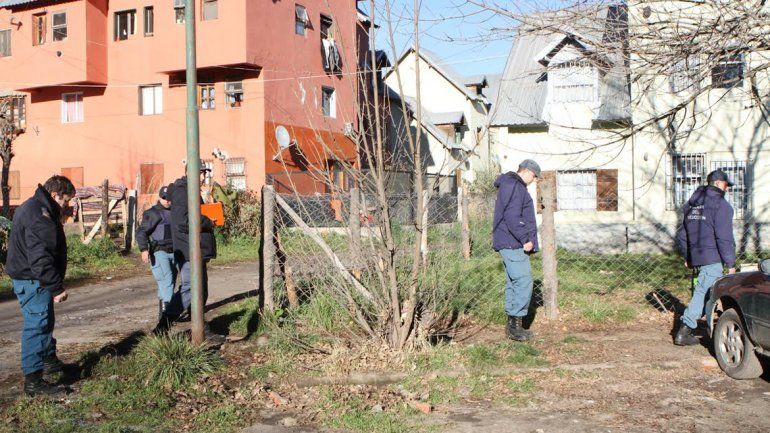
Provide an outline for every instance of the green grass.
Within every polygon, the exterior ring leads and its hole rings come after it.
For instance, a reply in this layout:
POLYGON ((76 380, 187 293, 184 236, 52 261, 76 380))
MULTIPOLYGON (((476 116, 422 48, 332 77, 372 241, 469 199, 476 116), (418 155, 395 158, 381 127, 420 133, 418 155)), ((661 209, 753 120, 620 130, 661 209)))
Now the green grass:
POLYGON ((147 382, 156 384, 173 389, 177 389, 187 385, 202 377, 206 376, 220 369, 223 365, 222 361, 214 354, 204 347, 195 345, 182 335, 178 334, 160 337, 154 336, 144 338, 136 348, 133 355, 136 361, 138 371, 144 374, 147 382))
POLYGON ((356 396, 345 396, 346 390, 339 393, 330 388, 325 388, 317 405, 321 408, 321 423, 327 427, 355 432, 388 433, 402 433, 426 431, 430 429, 419 425, 419 413, 405 404, 400 404, 394 407, 389 407, 381 412, 375 412, 360 398, 356 396))
POLYGON ((214 265, 221 265, 229 263, 251 261, 257 260, 259 257, 260 240, 258 238, 244 237, 234 237, 227 240, 222 237, 217 237, 217 258, 210 262, 214 265))

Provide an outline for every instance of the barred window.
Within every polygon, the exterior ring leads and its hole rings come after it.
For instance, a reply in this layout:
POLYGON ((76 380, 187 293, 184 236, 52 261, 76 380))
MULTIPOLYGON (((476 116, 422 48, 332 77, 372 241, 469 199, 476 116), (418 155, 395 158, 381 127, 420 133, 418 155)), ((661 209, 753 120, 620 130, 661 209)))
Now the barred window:
POLYGON ((597 178, 595 170, 572 170, 557 172, 557 196, 558 210, 563 210, 592 211, 597 209, 597 178))
POLYGON ((735 161, 712 161, 711 167, 711 171, 719 169, 726 173, 734 184, 724 196, 734 209, 734 219, 742 219, 748 208, 750 192, 748 186, 749 166, 747 161, 733 160, 735 161))
POLYGON ((672 93, 679 93, 685 91, 689 91, 696 94, 700 89, 700 59, 696 56, 689 56, 676 62, 672 67, 672 71, 669 80, 670 88, 672 93))
POLYGON ((713 88, 731 89, 736 87, 739 88, 743 86, 744 72, 744 61, 743 54, 727 54, 719 60, 718 64, 713 67, 711 72, 713 88))
POLYGON ((670 157, 669 172, 667 178, 667 190, 670 196, 668 203, 668 210, 676 210, 686 203, 694 191, 700 186, 704 184, 706 174, 705 171, 705 154, 672 154, 670 157))
POLYGON ((595 102, 598 98, 597 86, 598 82, 595 69, 591 66, 582 62, 574 62, 560 65, 548 71, 549 81, 553 80, 551 101, 558 103, 583 102, 595 102))
POLYGON ((247 190, 245 164, 245 158, 228 158, 225 163, 225 170, 227 185, 236 190, 247 190))

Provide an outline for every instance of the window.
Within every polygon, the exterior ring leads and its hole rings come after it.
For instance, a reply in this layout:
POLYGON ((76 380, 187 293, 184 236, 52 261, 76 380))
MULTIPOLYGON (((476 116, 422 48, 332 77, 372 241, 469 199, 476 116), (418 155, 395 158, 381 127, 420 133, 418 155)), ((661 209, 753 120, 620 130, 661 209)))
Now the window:
POLYGON ((139 88, 140 102, 140 115, 152 115, 161 114, 163 110, 162 86, 159 84, 154 85, 140 86, 139 88))
POLYGON ((598 80, 595 68, 585 63, 571 62, 559 65, 548 71, 548 81, 552 82, 551 87, 552 92, 551 101, 558 103, 589 102, 594 102, 598 100, 597 87, 598 80))
POLYGON ((0 102, 6 101, 7 103, 5 113, 0 113, 4 116, 19 129, 24 129, 26 126, 26 96, 14 95, 0 98, 0 102))
POLYGON ((0 57, 4 57, 11 56, 11 30, 10 29, 6 30, 0 30, 0 57))
POLYGON ((202 20, 214 20, 218 18, 218 0, 202 0, 202 9, 201 16, 202 20))
POLYGON ((671 74, 669 80, 670 88, 672 93, 677 93, 685 91, 689 91, 695 93, 700 90, 700 59, 695 56, 689 56, 684 59, 680 60, 673 65, 671 74))
POLYGON ((40 45, 44 44, 46 40, 47 24, 47 18, 45 13, 33 15, 33 24, 32 28, 33 38, 33 45, 40 45))
POLYGON ((307 27, 309 20, 308 15, 304 6, 300 5, 295 5, 295 34, 305 36, 307 27))
POLYGON ((739 219, 743 217, 748 208, 749 202, 749 196, 748 181, 749 169, 747 161, 712 161, 711 170, 720 169, 727 174, 734 184, 724 196, 734 209, 734 218, 739 219))
POLYGON ((127 11, 115 12, 115 40, 127 40, 131 36, 135 34, 136 26, 136 10, 131 10, 127 11))
POLYGON ((717 65, 712 68, 711 75, 713 88, 730 89, 737 87, 742 87, 744 76, 744 62, 742 54, 730 54, 722 57, 719 61, 717 65))
POLYGON ((175 22, 179 24, 185 23, 185 0, 174 0, 175 22))
POLYGON ((67 16, 65 12, 52 13, 52 19, 53 41, 64 41, 67 37, 67 16))
POLYGON ((154 35, 154 9, 152 6, 144 7, 144 36, 149 37, 154 35))
POLYGON ((327 39, 334 39, 333 24, 333 19, 325 15, 321 15, 320 22, 320 36, 322 40, 327 39))
POLYGON ((200 109, 205 110, 211 110, 215 109, 215 89, 214 84, 198 84, 198 102, 200 109))
POLYGON ((61 123, 76 123, 83 122, 83 94, 79 92, 77 93, 68 93, 62 94, 61 117, 61 123))
POLYGON ((225 163, 226 177, 227 185, 233 189, 238 190, 247 190, 245 167, 245 158, 228 158, 225 163))
POLYGON ((674 154, 670 156, 671 162, 669 166, 670 172, 668 176, 668 191, 671 197, 668 201, 668 210, 675 210, 681 207, 698 187, 704 183, 705 175, 705 154, 674 154))
POLYGON ((454 131, 454 143, 459 145, 462 141, 463 137, 462 128, 462 126, 455 126, 454 131))
POLYGON ((229 108, 239 108, 242 104, 244 95, 243 88, 243 83, 240 81, 236 82, 225 82, 225 88, 226 106, 229 108))
POLYGON ((563 210, 592 211, 597 209, 597 176, 595 170, 576 170, 572 171, 559 171, 556 176, 557 184, 557 210, 563 210))
POLYGON ((335 89, 327 87, 322 87, 322 111, 324 116, 329 117, 336 118, 336 102, 335 89))

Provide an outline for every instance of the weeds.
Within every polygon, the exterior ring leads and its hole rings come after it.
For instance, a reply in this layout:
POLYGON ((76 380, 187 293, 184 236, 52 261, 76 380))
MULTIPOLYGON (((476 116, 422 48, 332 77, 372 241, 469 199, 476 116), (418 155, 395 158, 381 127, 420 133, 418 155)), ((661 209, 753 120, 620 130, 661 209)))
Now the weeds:
POLYGON ((135 350, 136 367, 142 372, 148 382, 175 389, 188 385, 203 377, 216 371, 224 365, 218 357, 203 346, 195 345, 183 336, 176 334, 167 336, 153 336, 142 339, 135 350))

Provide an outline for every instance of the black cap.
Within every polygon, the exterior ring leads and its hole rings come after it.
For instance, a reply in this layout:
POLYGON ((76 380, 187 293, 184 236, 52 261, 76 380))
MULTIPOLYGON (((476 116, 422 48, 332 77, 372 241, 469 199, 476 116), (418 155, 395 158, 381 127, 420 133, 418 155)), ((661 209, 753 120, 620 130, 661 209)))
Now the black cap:
POLYGON ((168 187, 166 186, 164 186, 160 188, 159 193, 159 197, 165 200, 168 200, 168 187))
POLYGON ((725 172, 720 169, 717 169, 708 174, 707 178, 707 182, 710 184, 716 181, 723 181, 727 182, 727 185, 731 187, 735 184, 733 182, 725 172))

